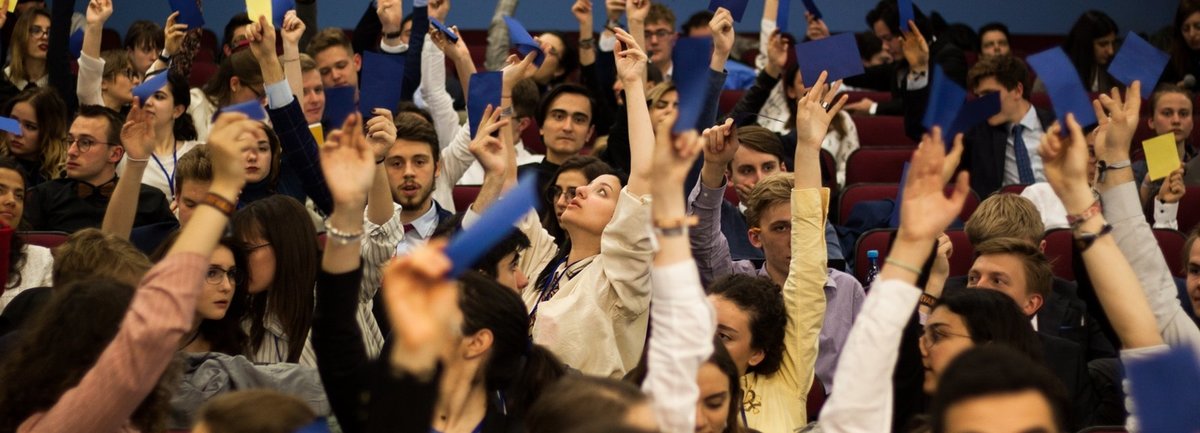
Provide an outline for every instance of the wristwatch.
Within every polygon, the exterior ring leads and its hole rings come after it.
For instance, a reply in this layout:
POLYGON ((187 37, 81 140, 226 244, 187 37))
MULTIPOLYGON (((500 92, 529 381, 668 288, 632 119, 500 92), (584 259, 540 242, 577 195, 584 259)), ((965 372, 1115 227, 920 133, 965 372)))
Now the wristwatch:
POLYGON ((396 30, 398 31, 387 33, 383 33, 383 37, 386 39, 395 39, 401 37, 403 33, 402 30, 396 30))
POLYGON ((578 42, 578 47, 581 49, 591 49, 594 47, 594 43, 595 39, 593 38, 589 38, 585 39, 580 39, 578 42))
POLYGON ((1078 252, 1082 253, 1092 246, 1096 240, 1102 236, 1109 234, 1113 229, 1113 225, 1105 223, 1102 227, 1099 232, 1091 233, 1075 231, 1074 238, 1075 246, 1078 252))

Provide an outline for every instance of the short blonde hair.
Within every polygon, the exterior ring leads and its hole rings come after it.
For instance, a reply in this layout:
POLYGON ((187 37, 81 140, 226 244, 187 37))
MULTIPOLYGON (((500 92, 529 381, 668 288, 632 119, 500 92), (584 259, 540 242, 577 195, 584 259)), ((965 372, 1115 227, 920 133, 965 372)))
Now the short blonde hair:
POLYGON ((782 172, 773 174, 762 179, 755 185, 746 198, 746 209, 744 213, 748 225, 752 228, 760 226, 762 216, 769 208, 778 204, 789 204, 791 199, 791 193, 794 187, 794 179, 792 173, 782 172))
POLYGON ((94 228, 87 228, 71 234, 63 244, 52 250, 54 260, 52 274, 55 287, 61 287, 75 280, 86 280, 96 278, 104 278, 116 280, 136 287, 143 276, 153 265, 145 255, 128 241, 117 236, 94 228))
POLYGON ((1016 238, 1036 244, 1042 239, 1045 229, 1040 213, 1035 205, 1028 199, 1019 195, 1010 193, 1001 193, 992 195, 981 203, 965 224, 964 230, 971 244, 978 245, 987 240, 998 238, 1016 238))

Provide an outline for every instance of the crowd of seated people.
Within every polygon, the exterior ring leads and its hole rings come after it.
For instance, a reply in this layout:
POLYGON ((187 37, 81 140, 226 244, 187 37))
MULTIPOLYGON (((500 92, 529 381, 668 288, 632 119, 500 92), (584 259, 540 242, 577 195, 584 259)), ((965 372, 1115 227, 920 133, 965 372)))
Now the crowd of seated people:
POLYGON ((317 29, 317 1, 301 0, 275 16, 205 16, 223 34, 191 26, 190 6, 157 20, 136 20, 116 39, 106 25, 116 15, 142 17, 135 3, 121 0, 11 0, 16 11, 0 14, 0 260, 0 432, 761 432, 1073 432, 1096 428, 1133 432, 1164 415, 1134 390, 1188 386, 1200 363, 1200 147, 1193 135, 1200 48, 1200 0, 1179 0, 1174 21, 1151 40, 1168 60, 1155 85, 1108 72, 1126 37, 1105 10, 1082 10, 1055 35, 1021 35, 999 21, 975 28, 898 0, 867 5, 821 4, 863 14, 853 28, 832 29, 815 9, 781 32, 789 0, 747 0, 762 7, 735 19, 738 0, 716 1, 708 11, 655 0, 574 0, 555 3, 568 31, 534 33, 535 48, 510 44, 506 17, 522 18, 521 0, 374 0, 358 22, 317 29), (996 94, 999 109, 975 125, 926 125, 939 97, 936 77, 961 86, 972 98, 996 94), (847 77, 808 72, 795 47, 835 36, 850 31, 865 73, 847 77), (1177 383, 1142 383, 1129 371, 1173 354, 1190 362, 1177 383), (1067 77, 1089 93, 1089 113, 1059 113, 1047 83, 1067 77), (1073 69, 1039 77, 1025 58, 1058 45, 1073 69), (459 30, 453 8, 495 7, 490 28, 459 30), (1161 135, 1180 164, 1164 171, 1139 143, 1161 135), (380 60, 404 65, 387 78, 398 101, 375 107, 380 60), (453 240, 485 231, 490 239, 472 259, 454 252, 453 240), (687 38, 708 39, 711 48, 692 71, 687 38), (511 225, 490 219, 530 199, 511 225), (83 37, 80 50, 68 50, 74 28, 83 37), (738 35, 736 22, 759 31, 738 35))

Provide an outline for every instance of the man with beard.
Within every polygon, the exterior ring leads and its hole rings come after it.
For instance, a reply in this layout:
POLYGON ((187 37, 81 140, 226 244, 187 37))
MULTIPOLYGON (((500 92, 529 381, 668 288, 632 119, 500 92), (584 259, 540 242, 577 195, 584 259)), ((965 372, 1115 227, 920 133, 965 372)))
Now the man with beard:
POLYGON ((399 224, 403 234, 395 245, 396 254, 405 254, 413 247, 428 240, 441 222, 453 217, 452 213, 442 208, 432 196, 438 178, 441 174, 441 164, 437 135, 432 125, 416 116, 399 116, 395 123, 395 141, 382 157, 392 201, 399 206, 397 213, 399 218, 393 218, 380 228, 391 232, 391 225, 399 224))

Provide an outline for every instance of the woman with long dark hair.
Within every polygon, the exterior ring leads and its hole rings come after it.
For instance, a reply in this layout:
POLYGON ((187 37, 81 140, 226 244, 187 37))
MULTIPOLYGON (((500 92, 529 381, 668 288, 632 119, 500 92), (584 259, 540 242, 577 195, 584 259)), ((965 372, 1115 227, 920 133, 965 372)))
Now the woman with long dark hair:
POLYGON ((7 269, 7 281, 0 282, 4 286, 0 293, 0 311, 3 311, 6 305, 21 292, 29 288, 49 286, 52 281, 51 270, 54 260, 49 249, 39 246, 26 244, 16 232, 19 228, 23 214, 26 189, 20 166, 13 159, 6 157, 0 157, 0 227, 5 227, 12 231, 8 246, 8 262, 3 264, 7 269))
POLYGON ((17 121, 22 129, 20 134, 5 132, 0 135, 4 143, 0 148, 0 155, 12 157, 19 163, 26 180, 26 187, 31 188, 45 181, 64 177, 68 146, 65 140, 68 130, 69 116, 66 104, 53 88, 39 87, 23 91, 8 101, 2 114, 17 121))
POLYGON ((1118 27, 1114 20, 1099 10, 1090 10, 1083 13, 1074 24, 1068 34, 1063 47, 1085 87, 1092 92, 1106 92, 1114 86, 1121 84, 1107 72, 1108 65, 1115 56, 1118 27))
POLYGON ((1197 80, 1200 80, 1200 0, 1180 0, 1174 19, 1170 42, 1168 50, 1171 57, 1170 63, 1163 73, 1160 83, 1173 83, 1181 87, 1193 90, 1197 88, 1197 80), (1189 75, 1192 80, 1186 80, 1189 75))
MULTIPOLYGON (((192 329, 186 334, 179 348, 184 352, 216 352, 232 355, 245 355, 247 335, 242 328, 241 321, 249 300, 246 284, 246 272, 248 268, 243 246, 234 239, 226 237, 220 240, 211 257, 208 269, 205 274, 204 291, 198 303, 192 329)), ((177 239, 179 232, 175 232, 162 243, 151 259, 159 262, 177 239)))
MULTIPOLYGON (((153 151, 150 155, 151 160, 142 178, 142 183, 160 189, 169 201, 174 200, 175 167, 180 157, 201 143, 197 139, 197 135, 193 120, 186 112, 190 102, 190 96, 186 77, 173 72, 161 71, 168 74, 168 81, 162 88, 157 90, 145 101, 140 101, 143 111, 151 116, 156 143, 153 151)), ((124 157, 118 167, 118 172, 123 172, 126 159, 124 157)))
POLYGON ((25 334, 13 356, 0 361, 0 431, 74 431, 113 432, 130 430, 161 431, 169 397, 160 384, 174 382, 165 373, 191 323, 210 257, 226 225, 229 207, 245 179, 242 167, 234 162, 241 148, 250 144, 237 138, 254 124, 241 115, 222 115, 210 143, 213 151, 215 178, 209 192, 213 205, 198 208, 167 257, 150 271, 136 289, 117 281, 100 279, 80 280, 55 289, 51 299, 25 334))

